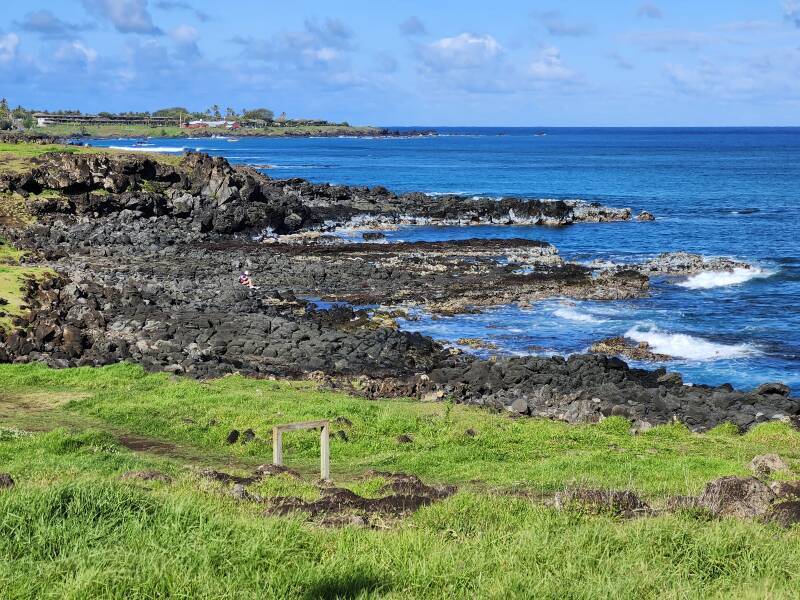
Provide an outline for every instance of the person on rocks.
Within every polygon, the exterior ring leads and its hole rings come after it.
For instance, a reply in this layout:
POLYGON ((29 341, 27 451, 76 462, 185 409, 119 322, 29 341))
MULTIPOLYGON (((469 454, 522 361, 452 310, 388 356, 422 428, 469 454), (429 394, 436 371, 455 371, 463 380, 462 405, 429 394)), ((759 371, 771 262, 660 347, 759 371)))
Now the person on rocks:
POLYGON ((249 271, 245 271, 240 274, 239 279, 239 283, 250 288, 251 289, 255 289, 255 287, 250 276, 249 271))

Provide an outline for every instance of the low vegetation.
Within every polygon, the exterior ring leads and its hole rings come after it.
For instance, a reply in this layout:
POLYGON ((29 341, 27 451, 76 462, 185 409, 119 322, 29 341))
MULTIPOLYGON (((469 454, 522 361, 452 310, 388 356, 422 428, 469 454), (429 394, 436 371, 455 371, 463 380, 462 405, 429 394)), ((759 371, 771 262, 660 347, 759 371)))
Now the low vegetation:
POLYGON ((33 166, 31 160, 49 152, 90 153, 98 150, 86 147, 55 144, 18 143, 0 143, 0 173, 4 172, 9 173, 19 173, 29 171, 33 166))
POLYGON ((145 371, 129 364, 57 371, 33 364, 0 366, 0 472, 10 473, 17 485, 0 492, 0 586, 6 598, 153 597, 622 597, 794 597, 800 583, 800 532, 747 521, 713 518, 691 511, 627 520, 617 516, 551 508, 544 501, 557 491, 575 485, 634 490, 658 507, 669 495, 695 493, 716 476, 746 473, 752 456, 777 451, 796 472, 800 461, 800 433, 781 423, 761 425, 742 435, 726 425, 701 436, 674 424, 632 436, 627 421, 612 417, 597 425, 575 426, 543 420, 517 419, 459 405, 405 401, 370 401, 320 389, 316 383, 253 380, 235 376, 203 383, 145 371), (285 459, 301 476, 275 475, 247 488, 265 502, 234 500, 229 485, 200 476, 202 466, 242 475, 271 460, 270 428, 279 423, 322 418, 333 419, 332 476, 335 484, 371 498, 380 492, 383 471, 414 473, 428 484, 455 484, 459 492, 401 519, 329 528, 300 515, 268 516, 264 508, 270 497, 317 498, 318 435, 301 431, 285 436, 285 459), (171 482, 120 478, 125 472, 156 470, 171 482), (255 440, 227 444, 230 431, 253 429, 255 440))
POLYGON ((172 126, 124 125, 125 124, 98 125, 54 124, 43 127, 32 128, 31 132, 45 135, 68 138, 73 137, 114 138, 136 137, 175 138, 210 135, 233 136, 255 136, 278 137, 325 135, 368 135, 377 133, 378 129, 371 127, 362 127, 335 125, 278 125, 232 130, 224 128, 210 128, 188 129, 172 126))
MULTIPOLYGON (((40 277, 51 272, 49 269, 20 263, 24 253, 16 249, 0 236, 0 329, 7 330, 13 326, 12 320, 16 316, 21 315, 24 311, 24 290, 25 280, 32 277, 40 277)), ((0 196, 0 217, 2 217, 3 203, 2 196, 0 196)), ((0 382, 0 391, 3 386, 0 382)))

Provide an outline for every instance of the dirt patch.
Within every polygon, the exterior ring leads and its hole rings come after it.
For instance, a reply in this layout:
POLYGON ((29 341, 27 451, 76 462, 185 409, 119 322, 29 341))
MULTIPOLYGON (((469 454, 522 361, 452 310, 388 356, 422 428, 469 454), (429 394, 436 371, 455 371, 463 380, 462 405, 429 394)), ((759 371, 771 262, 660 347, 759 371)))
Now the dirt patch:
POLYGON ((48 411, 63 405, 73 400, 78 400, 90 397, 92 395, 85 393, 63 392, 39 392, 35 393, 18 394, 10 393, 0 393, 0 418, 10 418, 21 413, 38 413, 48 411))
POLYGON ((390 480, 380 491, 387 495, 377 498, 365 498, 348 489, 336 487, 320 487, 321 498, 314 501, 306 501, 296 497, 278 497, 265 500, 269 505, 264 514, 282 516, 297 513, 306 513, 309 519, 318 521, 324 526, 363 525, 372 525, 390 519, 396 519, 408 516, 421 508, 442 500, 454 494, 457 489, 453 486, 426 486, 417 476, 400 473, 371 472, 371 476, 378 476, 390 480))
POLYGON ((268 464, 262 464, 255 469, 252 475, 245 476, 235 475, 215 470, 210 468, 204 469, 199 473, 201 477, 226 484, 247 485, 254 483, 270 476, 285 474, 296 478, 300 478, 300 473, 292 469, 287 467, 268 464))
POLYGON ((123 446, 131 450, 139 452, 148 452, 156 454, 169 455, 174 455, 177 451, 177 447, 175 444, 161 440, 129 434, 122 434, 117 436, 118 442, 123 446))
POLYGON ((732 516, 742 518, 751 518, 766 514, 776 497, 775 493, 763 482, 753 477, 732 477, 723 477, 710 482, 699 499, 699 504, 716 515, 723 516, 732 516))
POLYGON ((390 493, 399 495, 418 496, 427 496, 432 497, 452 495, 456 490, 456 486, 441 486, 433 487, 425 485, 417 476, 403 473, 396 473, 376 471, 372 471, 372 474, 377 477, 381 477, 390 480, 387 484, 381 488, 381 493, 390 493))
POLYGON ((364 498, 348 490, 338 490, 320 499, 312 502, 307 502, 297 498, 277 498, 272 501, 273 505, 267 510, 266 514, 283 516, 296 512, 306 512, 311 519, 320 516, 330 519, 326 523, 334 523, 339 521, 335 518, 345 513, 361 513, 365 517, 376 516, 397 518, 405 516, 446 497, 451 494, 424 495, 410 494, 394 494, 375 499, 364 498))
POLYGON ((774 492, 777 498, 782 499, 787 499, 787 498, 800 500, 800 481, 784 482, 786 481, 774 481, 769 484, 770 489, 774 492))
POLYGON ((258 481, 262 478, 262 475, 258 474, 250 476, 242 476, 234 475, 211 469, 205 469, 200 472, 201 477, 222 483, 229 483, 245 485, 254 483, 258 481))
POLYGON ((4 473, 0 473, 0 489, 8 489, 12 488, 15 484, 14 480, 10 474, 4 473))
POLYGON ((270 464, 264 464, 257 467, 256 466, 255 473, 261 476, 281 475, 282 474, 297 478, 301 477, 300 472, 285 466, 281 466, 270 464))
POLYGON ((764 515, 763 520, 769 523, 774 523, 782 527, 787 528, 800 524, 800 501, 789 501, 775 505, 764 515))

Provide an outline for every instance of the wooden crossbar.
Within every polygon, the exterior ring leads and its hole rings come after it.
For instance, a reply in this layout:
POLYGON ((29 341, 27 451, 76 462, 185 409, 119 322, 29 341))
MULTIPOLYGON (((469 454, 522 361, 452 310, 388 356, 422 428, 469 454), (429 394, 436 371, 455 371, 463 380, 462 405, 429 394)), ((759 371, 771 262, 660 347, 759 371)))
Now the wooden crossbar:
POLYGON ((321 479, 327 482, 330 478, 330 422, 327 420, 312 421, 284 424, 273 427, 273 464, 277 466, 283 466, 282 436, 284 432, 309 429, 321 429, 320 438, 321 470, 321 479))

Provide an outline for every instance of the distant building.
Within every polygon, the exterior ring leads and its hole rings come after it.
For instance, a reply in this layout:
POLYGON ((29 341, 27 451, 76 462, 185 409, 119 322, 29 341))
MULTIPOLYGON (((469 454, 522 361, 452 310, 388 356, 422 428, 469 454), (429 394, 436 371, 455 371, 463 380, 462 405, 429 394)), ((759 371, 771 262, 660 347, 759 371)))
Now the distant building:
POLYGON ((237 121, 223 120, 216 120, 212 121, 204 120, 194 120, 182 124, 182 127, 190 129, 209 128, 225 128, 231 130, 236 130, 241 128, 241 124, 237 121))
POLYGON ((91 125, 146 125, 156 127, 175 126, 179 125, 180 119, 176 117, 128 116, 129 115, 107 115, 103 116, 93 115, 65 114, 34 113, 32 117, 36 120, 38 127, 45 127, 49 125, 60 124, 91 125))

